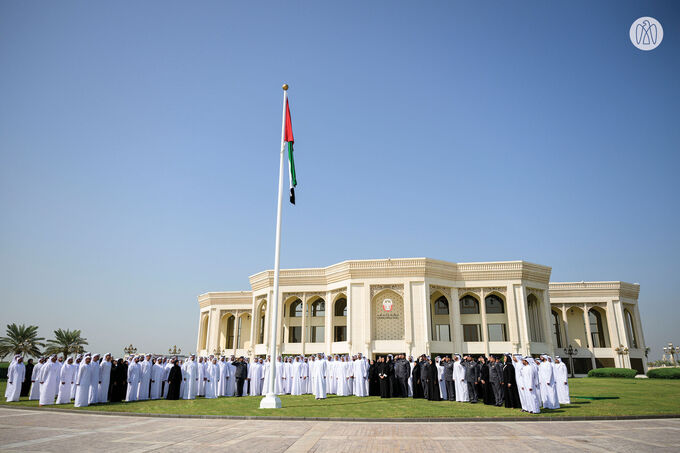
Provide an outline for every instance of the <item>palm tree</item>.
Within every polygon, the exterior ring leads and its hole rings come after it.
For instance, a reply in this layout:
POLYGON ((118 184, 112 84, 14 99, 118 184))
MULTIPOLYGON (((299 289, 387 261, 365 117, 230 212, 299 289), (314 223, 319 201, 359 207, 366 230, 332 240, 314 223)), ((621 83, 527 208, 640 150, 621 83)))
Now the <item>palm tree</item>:
POLYGON ((37 357, 41 355, 40 348, 46 346, 41 342, 45 338, 37 337, 38 331, 38 326, 27 326, 23 325, 18 326, 14 323, 7 326, 6 332, 7 336, 0 338, 0 357, 3 358, 10 354, 24 354, 22 355, 37 357))
POLYGON ((47 344, 46 353, 51 354, 55 354, 62 353, 65 357, 72 354, 82 353, 84 349, 83 346, 88 345, 86 339, 81 337, 81 330, 75 330, 65 329, 67 330, 58 329, 54 331, 55 339, 47 340, 47 344))

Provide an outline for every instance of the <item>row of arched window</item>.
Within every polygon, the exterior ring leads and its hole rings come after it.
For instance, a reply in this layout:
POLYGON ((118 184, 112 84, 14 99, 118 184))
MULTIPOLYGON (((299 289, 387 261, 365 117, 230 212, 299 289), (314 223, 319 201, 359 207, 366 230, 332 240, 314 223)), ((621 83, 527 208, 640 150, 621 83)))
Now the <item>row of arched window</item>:
MULTIPOLYGON (((466 295, 460 299, 460 314, 480 314, 480 306, 479 302, 474 296, 466 295)), ((487 314, 504 314, 504 303, 502 299, 495 295, 490 295, 485 298, 485 308, 487 314)), ((449 315, 449 304, 447 298, 441 295, 434 303, 434 315, 449 315)))
MULTIPOLYGON (((321 298, 314 301, 311 305, 311 317, 321 317, 325 316, 325 301, 321 298)), ((303 307, 303 303, 299 298, 290 303, 288 316, 292 318, 302 317, 303 307)), ((334 316, 339 317, 347 317, 347 302, 345 298, 340 298, 335 302, 334 309, 334 316)))

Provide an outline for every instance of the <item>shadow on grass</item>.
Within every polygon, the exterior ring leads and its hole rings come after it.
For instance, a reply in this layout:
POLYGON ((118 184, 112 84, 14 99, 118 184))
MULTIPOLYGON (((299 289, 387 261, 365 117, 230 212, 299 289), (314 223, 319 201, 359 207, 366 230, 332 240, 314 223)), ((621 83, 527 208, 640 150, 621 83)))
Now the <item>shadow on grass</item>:
POLYGON ((616 399, 620 399, 620 397, 616 396, 604 396, 600 397, 592 396, 573 396, 572 398, 584 399, 593 400, 603 400, 616 399))

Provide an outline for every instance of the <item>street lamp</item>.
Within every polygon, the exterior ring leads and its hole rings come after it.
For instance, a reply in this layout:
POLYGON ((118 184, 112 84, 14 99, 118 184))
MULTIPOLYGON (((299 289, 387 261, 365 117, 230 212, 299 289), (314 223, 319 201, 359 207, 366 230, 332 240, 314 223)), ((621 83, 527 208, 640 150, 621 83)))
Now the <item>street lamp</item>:
POLYGON ((627 355, 629 352, 629 348, 624 346, 621 343, 619 346, 615 348, 615 351, 621 356, 620 361, 621 359, 621 364, 623 364, 623 356, 627 355))
POLYGON ((181 352, 181 348, 177 348, 177 346, 175 345, 171 348, 169 348, 168 353, 171 355, 179 355, 181 352))
POLYGON ((131 343, 130 345, 126 347, 123 349, 124 351, 127 355, 132 355, 136 353, 137 352, 137 348, 135 348, 131 343))
POLYGON ((570 344, 569 344, 568 348, 563 348, 565 355, 566 353, 569 357, 569 366, 571 374, 571 378, 574 378, 573 356, 577 354, 578 350, 575 348, 570 344))

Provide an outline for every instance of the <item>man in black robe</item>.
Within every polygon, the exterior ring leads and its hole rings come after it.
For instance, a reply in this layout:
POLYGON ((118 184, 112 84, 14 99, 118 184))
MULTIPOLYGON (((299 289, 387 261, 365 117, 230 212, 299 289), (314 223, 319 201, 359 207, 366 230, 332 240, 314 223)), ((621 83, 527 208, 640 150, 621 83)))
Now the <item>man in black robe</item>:
POLYGON ((32 380, 31 382, 32 373, 34 368, 33 359, 29 359, 25 366, 25 375, 24 380, 21 387, 20 396, 24 397, 28 397, 30 391, 32 380))
POLYGON ((411 372, 410 364, 406 359, 404 354, 402 354, 397 356, 397 359, 395 363, 395 379, 397 386, 398 391, 398 395, 394 395, 404 398, 408 397, 408 379, 410 378, 411 372))
POLYGON ((505 408, 521 408, 521 401, 519 395, 519 390, 517 386, 514 366, 510 355, 506 355, 503 367, 503 380, 502 384, 504 388, 505 398, 505 408))
POLYGON ((167 400, 178 400, 180 396, 180 391, 182 380, 182 372, 177 360, 176 358, 172 360, 173 365, 170 369, 168 377, 168 389, 167 400))
POLYGON ((453 361, 448 357, 443 358, 443 365, 444 369, 443 373, 443 377, 447 392, 448 401, 455 401, 455 383, 453 377, 453 361))

